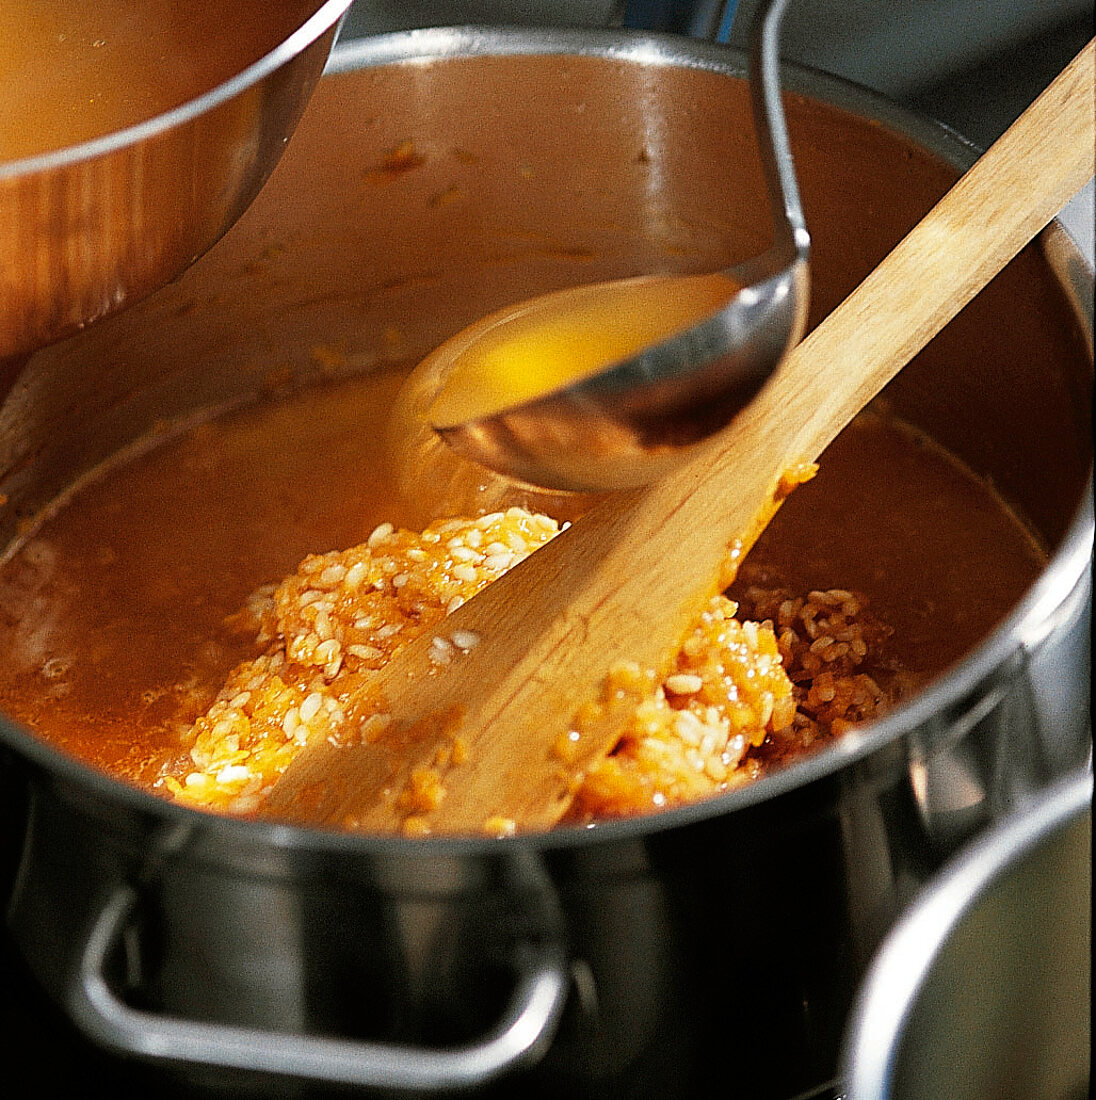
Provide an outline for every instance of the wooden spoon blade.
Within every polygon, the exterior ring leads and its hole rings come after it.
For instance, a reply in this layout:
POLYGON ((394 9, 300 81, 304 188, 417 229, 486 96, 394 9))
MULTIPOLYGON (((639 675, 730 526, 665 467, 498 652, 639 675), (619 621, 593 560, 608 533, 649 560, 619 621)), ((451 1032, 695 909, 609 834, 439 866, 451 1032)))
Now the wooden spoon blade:
MULTIPOLYGON (((712 597, 727 584, 728 540, 722 525, 690 523, 691 530, 671 548, 663 544, 662 527, 677 527, 671 511, 681 497, 658 487, 614 497, 534 553, 538 568, 526 569, 523 561, 446 618, 436 634, 423 635, 401 652, 371 681, 390 723, 374 743, 309 745, 275 786, 264 807, 264 815, 379 832, 395 831, 430 792, 413 788, 438 782, 446 796, 429 814, 431 829, 448 832, 481 832, 489 819, 519 822, 524 829, 554 825, 569 804, 576 773, 612 746, 631 711, 626 700, 588 715, 580 740, 561 745, 581 704, 598 698, 609 667, 623 658, 656 668, 664 662, 712 597), (477 643, 445 665, 437 664, 435 638, 474 635, 477 643)), ((704 479, 688 495, 690 516, 727 511, 719 480, 704 479)), ((760 494, 752 491, 740 497, 738 529, 760 533, 776 506, 764 507, 757 518, 749 514, 760 494)), ((757 464, 761 475, 771 480, 772 459, 757 464)))
POLYGON ((1092 101, 1094 42, 1090 44, 847 300, 793 351, 755 402, 695 460, 646 489, 610 498, 444 620, 445 632, 472 632, 479 643, 444 669, 432 663, 430 636, 408 646, 379 675, 377 683, 393 721, 377 744, 307 746, 276 785, 263 811, 268 817, 388 833, 401 828, 410 804, 399 800, 418 773, 437 775, 445 794, 427 820, 437 832, 480 832, 489 818, 512 820, 524 829, 551 827, 566 809, 577 772, 614 745, 624 716, 611 707, 586 729, 577 752, 565 763, 555 749, 579 708, 602 692, 608 670, 622 658, 662 669, 710 597, 726 580, 727 548, 738 538, 743 553, 779 505, 784 471, 817 457, 858 411, 1047 223, 1092 175, 1095 145, 1092 101))

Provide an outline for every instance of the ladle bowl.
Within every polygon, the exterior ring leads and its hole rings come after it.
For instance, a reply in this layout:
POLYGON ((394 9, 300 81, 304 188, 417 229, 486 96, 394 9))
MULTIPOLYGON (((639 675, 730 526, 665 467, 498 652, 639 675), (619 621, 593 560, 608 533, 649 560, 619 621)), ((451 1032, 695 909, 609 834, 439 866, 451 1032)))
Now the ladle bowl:
POLYGON ((166 113, 79 144, 0 164, 0 375, 9 374, 24 356, 138 300, 175 278, 223 235, 248 206, 277 163, 320 75, 349 0, 316 0, 303 23, 299 7, 288 6, 279 45, 229 79, 166 113))

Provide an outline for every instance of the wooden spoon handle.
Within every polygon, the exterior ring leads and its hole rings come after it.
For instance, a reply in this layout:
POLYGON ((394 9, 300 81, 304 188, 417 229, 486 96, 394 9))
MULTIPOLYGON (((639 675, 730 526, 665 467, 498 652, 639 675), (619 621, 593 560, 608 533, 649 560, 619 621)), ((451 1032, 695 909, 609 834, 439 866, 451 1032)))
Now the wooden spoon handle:
POLYGON ((802 451, 818 455, 840 429, 1060 211, 1094 173, 1094 39, 845 301, 793 353, 789 366, 825 367, 803 398, 802 451))
POLYGON ((489 817, 512 819, 524 829, 552 826, 570 802, 574 774, 614 744, 624 716, 611 706, 589 724, 566 765, 552 750, 581 705, 599 696, 609 667, 622 658, 662 669, 710 597, 725 583, 728 545, 744 552, 780 504, 782 474, 797 462, 815 459, 849 421, 1076 193, 1093 172, 1093 43, 1089 43, 1065 71, 844 303, 791 354, 759 397, 724 434, 688 464, 651 487, 605 500, 577 523, 447 618, 444 633, 473 632, 480 642, 443 670, 431 665, 429 635, 408 646, 378 677, 393 724, 376 745, 308 746, 275 787, 264 810, 267 816, 388 833, 401 825, 392 804, 416 769, 439 770, 446 797, 429 817, 438 832, 479 832, 489 817))

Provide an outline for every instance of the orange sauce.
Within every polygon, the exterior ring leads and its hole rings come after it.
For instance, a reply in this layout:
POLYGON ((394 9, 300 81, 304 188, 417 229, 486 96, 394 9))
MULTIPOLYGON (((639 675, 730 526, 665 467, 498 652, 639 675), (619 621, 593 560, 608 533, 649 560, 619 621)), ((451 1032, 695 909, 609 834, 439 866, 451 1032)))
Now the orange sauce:
POLYGON ((568 288, 501 310, 465 330, 434 354, 444 359, 457 351, 428 413, 431 423, 443 428, 476 419, 541 396, 600 371, 686 329, 719 309, 735 294, 738 285, 721 273, 689 276, 659 275, 568 288))
POLYGON ((272 50, 321 6, 322 0, 43 0, 1 0, 0 5, 0 163, 41 154, 84 142, 138 123, 176 107, 224 82, 272 50))
MULTIPOLYGON (((182 753, 183 730, 207 708, 233 665, 259 651, 253 631, 242 633, 228 622, 255 588, 291 573, 306 554, 354 546, 381 522, 410 525, 392 488, 383 453, 384 430, 402 370, 317 388, 247 408, 169 439, 79 488, 0 562, 0 712, 28 726, 61 750, 138 783, 152 783, 161 765, 182 753)), ((879 417, 865 416, 848 428, 823 456, 817 478, 795 490, 751 552, 740 578, 799 591, 838 586, 864 592, 874 613, 894 628, 885 656, 920 679, 937 675, 974 646, 1016 604, 1047 562, 1026 529, 989 487, 925 438, 879 417)))

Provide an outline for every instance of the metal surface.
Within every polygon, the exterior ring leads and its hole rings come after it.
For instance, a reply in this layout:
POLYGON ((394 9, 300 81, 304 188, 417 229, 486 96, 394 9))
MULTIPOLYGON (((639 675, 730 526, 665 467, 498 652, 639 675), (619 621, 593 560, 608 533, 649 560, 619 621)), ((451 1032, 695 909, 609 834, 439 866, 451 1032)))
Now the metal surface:
POLYGON ((875 958, 854 1006, 843 1055, 848 1100, 1003 1100, 1077 1100, 1089 1094, 1090 1046, 1092 775, 1087 772, 1063 783, 1028 809, 1001 823, 963 852, 932 881, 891 932, 875 958))
MULTIPOLYGON (((433 425, 448 445, 488 468, 533 485, 559 490, 598 491, 632 487, 650 482, 685 457, 691 448, 728 425, 756 394, 789 349, 801 338, 808 313, 810 240, 803 218, 781 101, 778 46, 780 21, 787 0, 766 0, 760 6, 749 60, 753 118, 772 217, 772 245, 762 254, 727 268, 726 275, 741 290, 718 312, 678 334, 562 388, 471 421, 433 425)), ((432 356, 430 366, 443 385, 452 361, 469 354, 469 343, 459 337, 432 356)), ((733 190, 724 199, 731 206, 744 200, 733 190)), ((546 300, 546 317, 559 307, 546 300)), ((522 312, 539 308, 532 302, 522 312)))
MULTIPOLYGON (((107 976, 108 961, 124 929, 133 921, 139 898, 131 887, 121 886, 102 908, 98 921, 88 936, 78 982, 73 984, 67 1005, 81 1027, 103 1045, 149 1057, 264 1073, 366 1086, 383 1082, 392 1089, 464 1090, 492 1080, 543 1056, 554 1034, 569 986, 556 898, 550 888, 539 882, 533 892, 540 914, 551 930, 540 941, 523 947, 513 995, 490 1031, 465 1043, 429 1050, 420 1045, 356 1041, 268 1028, 235 1026, 135 1008, 117 997, 107 976)), ((542 878, 540 864, 514 852, 518 879, 542 878)), ((509 897, 515 900, 529 885, 518 881, 509 897)))
POLYGON ((35 157, 0 164, 0 387, 18 367, 18 358, 137 301, 176 276, 219 239, 247 207, 279 159, 325 63, 340 20, 351 0, 317 0, 317 11, 301 26, 286 26, 283 44, 233 78, 170 112, 99 139, 35 157))
MULTIPOLYGON (((982 644, 911 703, 829 751, 727 796, 649 818, 504 840, 405 840, 333 835, 201 815, 96 774, 7 721, 0 721, 9 929, 32 974, 57 1003, 78 1016, 91 928, 108 928, 108 901, 131 889, 137 900, 100 967, 112 997, 134 1010, 206 1023, 444 1050, 488 1033, 503 1015, 524 950, 557 935, 508 868, 515 851, 539 865, 560 913, 570 989, 557 1032, 537 1063, 476 1091, 485 1097, 692 1097, 726 1094, 729 1036, 749 1036, 750 1058, 734 1060, 735 1080, 752 1100, 811 1095, 834 1078, 840 1036, 857 981, 895 916, 960 842, 1032 798, 1089 752, 1087 665, 1073 632, 1089 607, 1091 326, 1074 312, 1092 296, 1092 271, 1056 226, 1017 259, 887 390, 896 413, 940 439, 1024 511, 1051 551, 1040 581, 982 644), (1036 706, 1045 676, 1069 689, 1049 722, 1036 706)), ((748 133, 751 113, 740 53, 646 36, 449 31, 396 36, 339 48, 277 173, 222 243, 160 294, 30 358, 21 388, 0 405, 0 531, 4 540, 78 478, 165 423, 261 394, 278 384, 392 364, 394 331, 408 366, 450 334, 507 300, 594 278, 628 277, 672 256, 682 270, 711 270, 757 252, 766 235, 763 200, 729 212, 722 203, 732 166, 762 199, 764 182, 738 146, 732 158, 709 135, 748 133), (410 141, 418 160, 396 176, 377 170, 410 141)), ((791 70, 786 110, 812 243, 815 318, 838 303, 971 162, 974 152, 957 137, 849 86, 791 70)), ((188 1088, 331 1095, 325 1084, 253 1073, 227 1083, 221 1066, 141 1050, 162 1077, 179 1071, 188 1088)))

